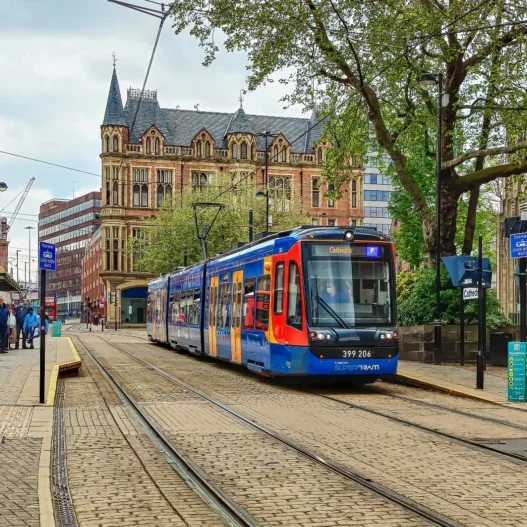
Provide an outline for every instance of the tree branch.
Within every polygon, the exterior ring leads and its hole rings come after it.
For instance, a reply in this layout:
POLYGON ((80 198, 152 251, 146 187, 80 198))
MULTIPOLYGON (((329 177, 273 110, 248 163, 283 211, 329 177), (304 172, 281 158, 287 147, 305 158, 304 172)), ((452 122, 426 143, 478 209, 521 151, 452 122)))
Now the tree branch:
POLYGON ((527 172, 527 160, 522 160, 524 161, 489 167, 478 171, 473 172, 465 176, 460 177, 457 181, 458 189, 462 192, 466 192, 478 186, 495 180, 501 177, 505 178, 510 176, 523 174, 527 172))
POLYGON ((470 67, 479 63, 492 53, 497 53, 509 45, 515 42, 516 39, 521 36, 527 34, 527 27, 522 27, 518 26, 513 29, 502 36, 501 38, 494 42, 491 41, 472 56, 467 59, 463 62, 463 69, 466 70, 470 67))
POLYGON ((482 156, 492 156, 511 153, 524 149, 527 149, 527 140, 508 147, 500 147, 476 150, 464 154, 454 159, 445 162, 441 164, 442 169, 451 169, 461 164, 470 159, 482 156))

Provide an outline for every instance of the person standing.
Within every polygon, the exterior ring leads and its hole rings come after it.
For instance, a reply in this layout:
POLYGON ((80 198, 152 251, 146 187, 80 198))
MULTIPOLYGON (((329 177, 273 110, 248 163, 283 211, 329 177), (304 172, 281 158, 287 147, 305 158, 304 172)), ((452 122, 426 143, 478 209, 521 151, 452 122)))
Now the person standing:
POLYGON ((28 311, 28 305, 27 307, 20 298, 16 307, 16 336, 15 349, 19 349, 19 341, 22 336, 22 349, 26 349, 26 336, 23 330, 24 322, 26 316, 28 311))
POLYGON ((25 333, 27 341, 27 344, 29 344, 29 349, 34 349, 33 340, 35 335, 35 331, 39 328, 39 317, 33 312, 33 308, 29 306, 28 313, 25 318, 24 323, 23 329, 25 333))
POLYGON ((9 326, 8 327, 9 310, 1 297, 0 300, 0 353, 7 353, 8 340, 8 336, 9 326))
POLYGON ((16 334, 16 311, 14 305, 9 305, 8 328, 8 349, 11 350, 11 344, 15 344, 16 334))

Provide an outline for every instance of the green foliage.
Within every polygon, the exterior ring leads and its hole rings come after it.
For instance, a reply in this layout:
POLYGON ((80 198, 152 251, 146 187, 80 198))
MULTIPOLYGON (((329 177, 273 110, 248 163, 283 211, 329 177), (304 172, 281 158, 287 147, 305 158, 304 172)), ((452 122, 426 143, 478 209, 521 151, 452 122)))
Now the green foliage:
MULTIPOLYGON (((157 216, 147 220, 140 237, 134 240, 131 248, 137 256, 137 269, 155 274, 162 274, 184 264, 184 246, 187 248, 189 265, 202 260, 202 251, 198 240, 192 205, 197 202, 213 202, 224 205, 213 224, 218 208, 210 208, 198 207, 198 227, 201 234, 206 226, 212 226, 207 237, 208 256, 214 255, 229 249, 237 242, 248 242, 248 212, 251 207, 254 212, 254 234, 265 231, 265 201, 256 197, 254 184, 246 181, 239 184, 235 188, 230 190, 231 180, 228 176, 215 175, 213 186, 205 187, 200 191, 189 189, 184 192, 181 202, 174 206, 164 205, 157 216)), ((299 203, 292 200, 288 211, 271 211, 274 231, 283 230, 310 223, 310 218, 300 211, 299 203)))
MULTIPOLYGON (((457 214, 460 196, 493 180, 527 172, 526 146, 516 149, 518 163, 511 163, 510 156, 495 149, 518 142, 527 127, 527 68, 526 25, 515 22, 527 19, 527 3, 523 0, 471 0, 443 2, 394 0, 378 2, 352 2, 348 0, 267 0, 261 3, 250 0, 179 0, 169 5, 176 34, 188 29, 205 50, 204 65, 210 65, 222 45, 227 51, 244 51, 248 58, 248 88, 252 90, 278 80, 284 87, 284 104, 300 104, 310 111, 315 101, 332 117, 327 120, 326 137, 334 147, 327 160, 325 174, 338 190, 352 177, 349 160, 363 155, 372 137, 393 161, 398 186, 410 197, 411 205, 404 210, 405 202, 393 203, 407 232, 400 233, 401 252, 417 265, 424 243, 431 256, 435 245, 434 220, 435 194, 429 187, 437 126, 437 91, 427 92, 418 86, 422 72, 442 72, 445 76, 444 89, 448 96, 444 105, 442 142, 443 164, 441 184, 446 221, 441 236, 441 253, 453 254, 464 229, 463 206, 457 214), (491 130, 483 148, 481 144, 484 129, 491 130), (476 166, 476 154, 481 148, 488 149, 477 157, 482 163, 476 166), (422 223, 421 234, 417 228, 419 219, 422 223)), ((479 230, 488 219, 481 218, 479 230)))
MULTIPOLYGON (((405 271, 399 274, 397 283, 398 313, 398 321, 401 326, 407 326, 429 324, 433 323, 436 299, 435 292, 435 270, 427 269, 420 269, 416 271, 405 271)), ((460 324, 460 292, 459 288, 453 288, 446 270, 442 268, 441 279, 441 307, 443 324, 460 324)), ((486 300, 487 326, 493 329, 507 325, 509 321, 500 311, 499 303, 494 290, 486 290, 486 300)), ((477 323, 478 317, 478 301, 472 300, 465 303, 465 323, 477 323)))

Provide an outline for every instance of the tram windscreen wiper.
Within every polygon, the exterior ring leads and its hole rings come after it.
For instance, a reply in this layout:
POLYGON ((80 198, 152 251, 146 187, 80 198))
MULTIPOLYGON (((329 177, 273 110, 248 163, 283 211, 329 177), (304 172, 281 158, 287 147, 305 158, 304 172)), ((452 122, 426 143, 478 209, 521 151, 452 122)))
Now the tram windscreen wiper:
POLYGON ((321 297, 317 295, 315 298, 316 298, 317 303, 319 303, 334 319, 341 327, 345 329, 349 329, 349 327, 339 315, 324 301, 321 297))

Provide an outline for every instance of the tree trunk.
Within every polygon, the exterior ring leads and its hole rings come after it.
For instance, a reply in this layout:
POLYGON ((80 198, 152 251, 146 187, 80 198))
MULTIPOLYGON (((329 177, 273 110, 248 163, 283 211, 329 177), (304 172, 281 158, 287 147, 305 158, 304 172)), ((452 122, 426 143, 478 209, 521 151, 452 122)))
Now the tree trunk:
POLYGON ((472 251, 473 242, 476 223, 477 205, 478 205, 480 190, 478 186, 470 191, 469 201, 465 226, 465 231, 462 252, 463 255, 470 255, 472 251))

